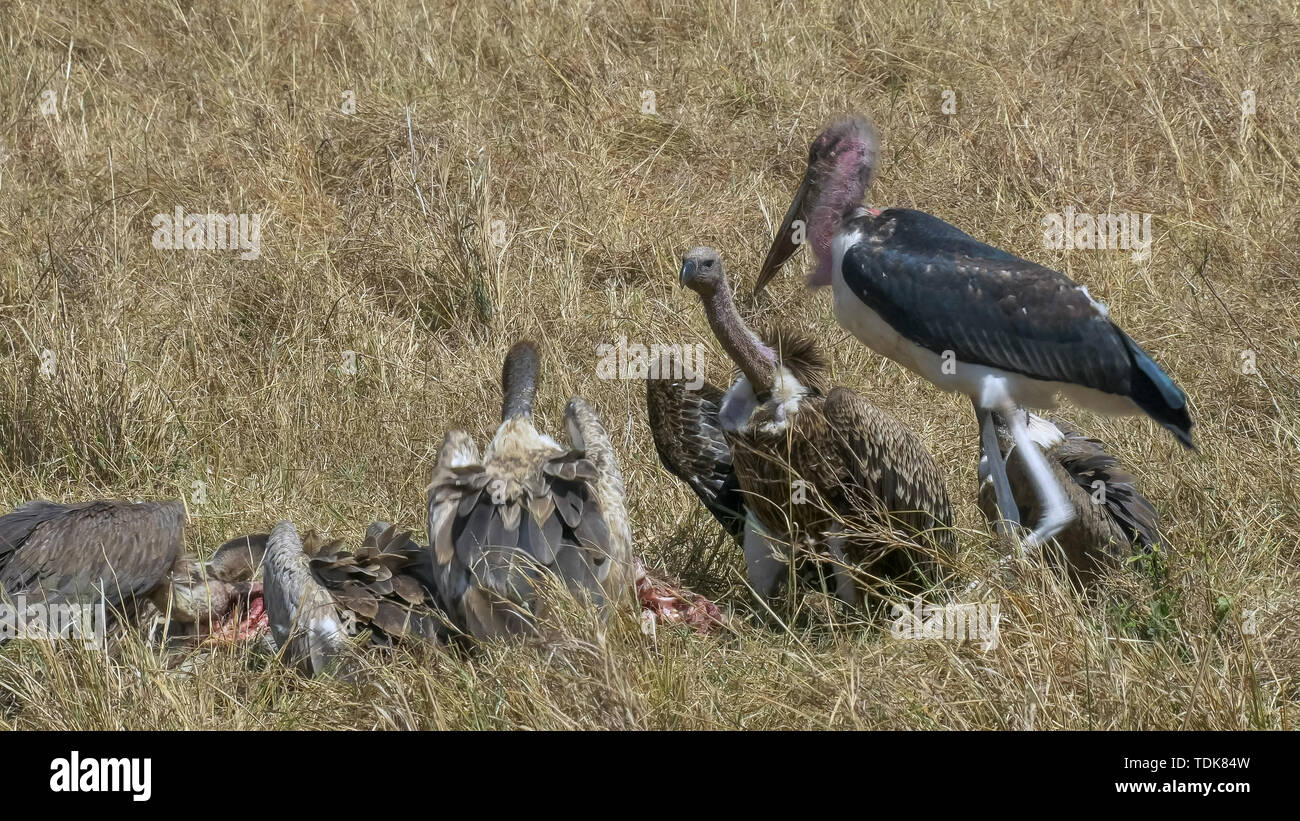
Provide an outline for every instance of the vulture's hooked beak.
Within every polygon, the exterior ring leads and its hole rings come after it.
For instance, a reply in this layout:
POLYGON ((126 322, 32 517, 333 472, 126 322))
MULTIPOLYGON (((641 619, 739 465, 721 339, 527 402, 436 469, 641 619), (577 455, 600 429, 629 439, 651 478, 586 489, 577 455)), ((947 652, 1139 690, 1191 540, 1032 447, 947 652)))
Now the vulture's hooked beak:
POLYGON ((692 278, 695 276, 697 268, 696 261, 689 259, 683 261, 680 273, 679 282, 682 287, 687 287, 692 278))

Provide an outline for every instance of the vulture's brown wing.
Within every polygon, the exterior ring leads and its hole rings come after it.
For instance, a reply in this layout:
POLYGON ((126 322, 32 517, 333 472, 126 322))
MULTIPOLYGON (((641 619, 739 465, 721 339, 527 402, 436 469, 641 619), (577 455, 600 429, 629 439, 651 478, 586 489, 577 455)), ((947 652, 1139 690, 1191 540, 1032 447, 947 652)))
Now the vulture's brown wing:
POLYGON ((463 601, 469 589, 470 576, 466 567, 453 561, 454 551, 451 540, 451 530, 459 516, 459 507, 467 489, 466 479, 471 475, 482 476, 482 470, 478 448, 469 434, 461 430, 453 430, 446 433, 428 490, 428 529, 429 549, 433 554, 432 570, 438 597, 459 629, 464 630, 463 601))
POLYGON ((1132 543, 1145 551, 1150 551, 1161 542, 1159 517, 1151 502, 1137 490, 1135 478, 1122 467, 1116 458, 1106 451, 1103 442, 1086 436, 1071 426, 1056 420, 1052 420, 1065 436, 1065 440, 1054 447, 1052 453, 1075 482, 1089 494, 1093 494, 1097 489, 1094 483, 1101 480, 1104 488, 1104 503, 1107 511, 1132 543))
POLYGON ((719 388, 706 382, 694 389, 688 386, 688 379, 646 379, 646 406, 653 442, 664 468, 690 487, 713 516, 733 538, 739 540, 743 531, 745 515, 743 501, 733 465, 731 452, 725 440, 718 417, 723 394, 719 388))
POLYGON ((386 646, 395 641, 410 639, 437 641, 439 636, 438 604, 428 570, 428 551, 411 539, 411 534, 385 522, 381 529, 376 522, 369 528, 361 548, 354 551, 337 542, 322 545, 311 552, 309 567, 316 580, 330 591, 338 605, 355 616, 356 632, 371 627, 371 642, 386 646))
POLYGON ((53 603, 98 596, 102 588, 106 605, 111 607, 148 593, 164 581, 182 551, 185 515, 181 501, 134 503, 122 501, 97 501, 67 505, 40 500, 28 503, 0 519, 0 591, 10 596, 20 593, 39 595, 53 603))
POLYGON ((893 516, 942 552, 950 554, 955 550, 952 508, 940 470, 927 449, 906 426, 856 393, 844 388, 835 388, 827 395, 824 405, 824 416, 838 445, 838 460, 846 486, 862 488, 867 496, 879 501, 893 516))
POLYGON ((14 587, 15 591, 21 589, 20 582, 25 583, 17 568, 9 569, 10 564, 19 549, 26 545, 35 531, 41 524, 65 514, 69 510, 68 506, 43 500, 34 500, 19 507, 10 513, 0 517, 0 589, 7 589, 9 585, 14 587))
POLYGON ((612 443, 607 432, 593 408, 581 397, 572 397, 565 407, 564 418, 575 451, 594 466, 597 474, 591 485, 597 496, 602 522, 607 532, 603 539, 596 535, 581 541, 592 551, 590 555, 595 564, 595 574, 605 593, 606 602, 612 604, 625 598, 629 602, 634 586, 631 527, 627 509, 624 485, 612 443))

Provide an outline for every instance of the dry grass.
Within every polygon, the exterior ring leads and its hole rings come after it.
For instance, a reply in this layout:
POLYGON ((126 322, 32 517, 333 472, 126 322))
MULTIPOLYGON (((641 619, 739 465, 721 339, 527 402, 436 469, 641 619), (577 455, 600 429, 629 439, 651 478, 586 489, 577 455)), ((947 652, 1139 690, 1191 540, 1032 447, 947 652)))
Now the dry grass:
MULTIPOLYGON (((657 466, 637 383, 594 379, 596 344, 618 340, 713 343, 693 295, 675 287, 677 254, 696 243, 717 245, 747 291, 818 126, 846 110, 870 114, 885 140, 872 201, 921 207, 994 244, 1064 271, 1086 285, 1185 387, 1195 405, 1200 454, 1184 453, 1149 421, 1066 414, 1113 446, 1163 513, 1171 545, 1167 585, 1134 572, 1111 579, 1096 599, 1077 599, 1039 572, 994 591, 1003 613, 1000 647, 892 639, 882 631, 753 628, 742 618, 721 638, 662 630, 652 643, 629 616, 602 633, 574 618, 541 648, 488 647, 471 660, 436 654, 386 659, 361 687, 302 678, 239 648, 195 655, 184 667, 128 640, 114 655, 13 643, 0 652, 0 726, 24 728, 356 727, 917 728, 1280 728, 1297 724, 1300 435, 1300 287, 1295 2, 1088 4, 885 2, 856 10, 841 2, 602 3, 300 2, 209 4, 0 3, 0 503, 99 496, 189 498, 196 551, 283 517, 339 535, 356 535, 374 515, 423 526, 423 492, 443 430, 455 424, 485 437, 493 426, 500 359, 513 340, 532 335, 545 351, 541 423, 554 429, 566 396, 581 392, 602 412, 623 458, 639 551, 739 612, 748 608, 737 550, 712 559, 716 530, 686 490, 657 466), (1142 266, 1120 252, 1044 251, 1040 219, 1069 205, 1083 212, 1153 212, 1154 256, 1142 266), (262 257, 153 249, 150 218, 176 208, 263 214, 262 257), (1242 119, 1241 90, 1255 92, 1258 113, 1242 119), (1242 375, 1239 356, 1254 350, 1259 374, 1242 375), (1239 630, 1242 611, 1257 610, 1255 636, 1239 630), (940 112, 943 90, 956 91, 957 114, 940 112), (644 89, 655 91, 657 115, 641 114, 644 89), (57 115, 42 113, 42 91, 56 94, 57 115), (45 350, 57 357, 52 378, 40 373, 45 350), (344 351, 358 352, 355 377, 343 369, 344 351), (492 221, 501 219, 507 243, 492 243, 492 221), (355 92, 355 114, 341 112, 345 91, 355 92)), ((974 507, 976 437, 968 405, 869 353, 835 326, 828 301, 785 281, 752 313, 821 330, 841 380, 902 417, 939 456, 957 506, 966 576, 988 575, 996 554, 974 507)))

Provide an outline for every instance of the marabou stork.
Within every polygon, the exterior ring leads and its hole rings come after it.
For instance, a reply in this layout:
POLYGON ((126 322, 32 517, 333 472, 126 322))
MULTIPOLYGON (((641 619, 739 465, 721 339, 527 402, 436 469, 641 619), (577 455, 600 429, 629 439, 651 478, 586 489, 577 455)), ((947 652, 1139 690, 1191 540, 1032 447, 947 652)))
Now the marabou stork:
POLYGON ((1030 436, 1016 407, 1053 408, 1060 393, 1086 408, 1109 414, 1145 413, 1173 434, 1183 446, 1194 449, 1186 395, 1108 315, 1107 308, 1066 276, 980 242, 934 216, 913 209, 868 209, 861 205, 876 163, 877 139, 868 121, 849 117, 828 127, 811 143, 807 171, 762 266, 755 291, 759 293, 803 243, 811 244, 817 262, 808 282, 811 287, 832 286, 836 319, 870 348, 907 367, 943 389, 965 393, 974 403, 1000 509, 1008 522, 1020 521, 998 450, 992 412, 1002 412, 1010 422, 1011 435, 1024 456, 1042 515, 1021 544, 1022 553, 1045 543, 1072 522, 1074 510, 1030 436))

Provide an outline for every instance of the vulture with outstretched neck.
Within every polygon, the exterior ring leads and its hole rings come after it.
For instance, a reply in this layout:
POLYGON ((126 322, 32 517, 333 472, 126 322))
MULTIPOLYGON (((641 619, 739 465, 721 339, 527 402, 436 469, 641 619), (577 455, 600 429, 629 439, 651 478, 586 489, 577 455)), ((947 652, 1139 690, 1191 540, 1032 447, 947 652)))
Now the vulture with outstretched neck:
POLYGON ((252 589, 246 580, 233 579, 222 566, 205 565, 183 551, 186 516, 182 501, 136 502, 101 500, 70 504, 35 499, 0 517, 0 600, 14 600, 21 595, 27 603, 67 604, 104 602, 107 610, 130 615, 146 602, 151 602, 177 626, 202 633, 228 617, 252 589))
MULTIPOLYGON (((887 594, 892 586, 916 591, 934 582, 955 548, 951 506, 939 469, 921 442, 908 428, 855 392, 829 385, 829 368, 817 346, 810 339, 779 330, 764 341, 748 328, 735 307, 719 255, 711 248, 697 248, 684 255, 680 281, 699 295, 714 333, 741 373, 717 404, 680 396, 669 405, 682 411, 659 435, 676 430, 682 439, 664 446, 687 449, 696 474, 736 477, 746 522, 743 543, 751 584, 766 599, 776 594, 786 577, 790 548, 831 568, 835 594, 850 604, 861 605, 867 593, 887 594), (720 448, 719 430, 728 454, 709 467, 720 448)), ((668 392, 668 385, 651 389, 668 392)))
POLYGON ((355 637, 368 632, 370 646, 387 647, 402 641, 439 643, 444 627, 431 577, 428 551, 410 538, 410 534, 386 522, 372 522, 359 549, 349 549, 342 540, 325 541, 313 531, 302 536, 291 521, 281 521, 268 533, 251 534, 229 541, 218 550, 213 563, 235 557, 241 565, 261 566, 265 607, 273 645, 284 661, 310 675, 328 672, 350 676, 347 652, 355 637))
POLYGON ((608 435, 592 409, 581 398, 571 398, 563 415, 570 441, 567 447, 537 430, 531 416, 538 382, 538 353, 531 342, 519 342, 510 349, 503 364, 503 419, 482 457, 469 433, 457 429, 447 432, 429 488, 429 540, 434 553, 434 577, 451 619, 461 631, 478 639, 532 634, 546 604, 537 587, 548 576, 562 582, 574 596, 594 601, 605 615, 632 596, 632 545, 622 480, 608 435))
MULTIPOLYGON (((1062 560, 1072 579, 1089 584, 1106 568, 1118 566, 1137 552, 1148 553, 1161 544, 1159 516, 1149 501, 1137 490, 1135 479, 1098 440, 1087 437, 1064 421, 1047 419, 1019 409, 1034 446, 1041 450, 1074 510, 1073 522, 1053 538, 1060 550, 1048 550, 1049 556, 1062 560)), ((1038 513, 1038 502, 1023 459, 1002 413, 993 415, 1000 447, 1015 502, 1031 518, 1038 513)), ((997 523, 998 513, 987 453, 981 453, 978 505, 990 523, 997 523)))

